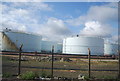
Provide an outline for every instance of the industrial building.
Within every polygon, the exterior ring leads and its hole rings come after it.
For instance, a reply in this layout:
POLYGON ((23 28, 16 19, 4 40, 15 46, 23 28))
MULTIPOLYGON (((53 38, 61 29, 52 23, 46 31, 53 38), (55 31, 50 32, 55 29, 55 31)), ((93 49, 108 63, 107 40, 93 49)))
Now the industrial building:
POLYGON ((83 55, 87 55, 88 53, 88 49, 89 47, 91 51, 91 55, 104 55, 104 40, 102 38, 98 37, 94 37, 82 36, 78 36, 77 34, 77 36, 65 38, 63 41, 63 53, 66 54, 70 54, 83 55))

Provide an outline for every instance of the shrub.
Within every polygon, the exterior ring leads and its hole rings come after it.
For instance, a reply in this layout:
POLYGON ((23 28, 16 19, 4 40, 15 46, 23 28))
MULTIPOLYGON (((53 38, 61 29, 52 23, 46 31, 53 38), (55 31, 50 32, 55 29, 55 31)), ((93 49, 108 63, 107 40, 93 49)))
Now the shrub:
POLYGON ((30 71, 28 72, 27 72, 21 75, 21 79, 27 80, 31 80, 36 79, 34 78, 38 76, 34 73, 35 72, 30 71))
POLYGON ((5 73, 1 76, 4 78, 8 78, 12 76, 10 73, 5 73))

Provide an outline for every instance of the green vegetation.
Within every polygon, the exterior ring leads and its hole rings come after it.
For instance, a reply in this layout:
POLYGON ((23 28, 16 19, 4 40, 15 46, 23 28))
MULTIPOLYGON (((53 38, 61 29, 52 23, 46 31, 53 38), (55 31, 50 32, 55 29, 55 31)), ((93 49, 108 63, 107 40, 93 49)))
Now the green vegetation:
POLYGON ((20 76, 21 79, 28 80, 33 80, 38 77, 46 78, 50 78, 51 76, 48 72, 44 71, 43 71, 39 73, 37 73, 32 71, 28 71, 24 73, 20 76))
POLYGON ((34 78, 38 76, 34 73, 35 72, 30 71, 25 73, 20 76, 21 78, 22 79, 27 80, 31 80, 36 79, 34 78))
POLYGON ((12 77, 12 74, 7 72, 8 73, 3 73, 2 77, 4 78, 8 78, 12 77))

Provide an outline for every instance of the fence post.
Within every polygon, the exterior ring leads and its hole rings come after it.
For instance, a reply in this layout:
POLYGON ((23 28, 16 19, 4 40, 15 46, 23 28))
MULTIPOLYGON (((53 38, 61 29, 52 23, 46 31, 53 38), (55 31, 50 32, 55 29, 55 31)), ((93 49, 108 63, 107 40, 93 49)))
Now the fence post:
POLYGON ((118 75, 118 79, 120 79, 120 50, 118 50, 119 60, 119 67, 118 72, 119 70, 118 75))
POLYGON ((35 51, 35 58, 33 58, 37 61, 38 60, 37 55, 37 51, 35 51))
POLYGON ((88 64, 89 63, 88 67, 89 79, 91 76, 91 65, 90 61, 91 57, 90 59, 91 53, 90 48, 88 48, 88 62, 89 60, 88 64))
POLYGON ((18 77, 20 75, 21 71, 21 53, 23 45, 24 44, 22 44, 19 49, 19 60, 18 73, 18 77))
POLYGON ((54 56, 54 46, 52 46, 52 65, 51 74, 51 78, 53 78, 53 68, 54 56))
POLYGON ((119 21, 118 26, 118 50, 119 60, 119 64, 118 75, 118 79, 120 79, 120 36, 119 38, 120 34, 120 30, 119 25, 120 27, 120 21, 119 23, 120 19, 120 11, 119 13, 120 7, 120 0, 118 3, 118 23, 119 21))

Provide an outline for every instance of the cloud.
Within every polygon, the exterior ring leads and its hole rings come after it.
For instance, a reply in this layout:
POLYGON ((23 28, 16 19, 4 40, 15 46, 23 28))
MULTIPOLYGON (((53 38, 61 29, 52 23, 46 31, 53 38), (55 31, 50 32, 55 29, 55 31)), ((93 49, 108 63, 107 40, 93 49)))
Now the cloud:
POLYGON ((5 1, 1 1, 4 2, 40 2, 44 0, 3 0, 5 1))
POLYGON ((119 43, 119 40, 120 36, 118 35, 114 35, 110 38, 104 38, 104 42, 106 43, 110 43, 117 44, 119 43))
POLYGON ((90 20, 97 20, 103 23, 104 22, 113 21, 117 21, 118 19, 117 20, 118 15, 117 17, 118 13, 118 12, 117 8, 110 7, 104 6, 94 6, 90 8, 88 12, 89 15, 87 15, 89 21, 90 20))
POLYGON ((8 6, 15 8, 23 8, 30 11, 36 11, 40 10, 45 11, 52 11, 52 6, 49 5, 42 2, 31 2, 33 3, 29 2, 22 2, 24 3, 19 2, 15 2, 11 4, 8 6))
POLYGON ((74 19, 73 17, 72 17, 66 21, 67 22, 63 21, 63 20, 52 17, 47 17, 46 21, 40 23, 41 20, 36 17, 42 18, 40 16, 41 16, 40 14, 42 11, 47 12, 53 11, 53 8, 49 5, 45 3, 39 2, 19 2, 6 3, 8 2, 1 4, 0 5, 3 8, 0 8, 1 11, 2 9, 2 14, 1 12, 0 16, 4 17, 2 19, 2 21, 0 21, 0 27, 7 28, 5 27, 9 28, 22 31, 36 33, 41 34, 44 38, 45 39, 54 40, 59 41, 65 37, 68 36, 72 34, 70 30, 68 28, 66 24, 66 22, 69 24, 73 25, 74 26, 79 26, 85 24, 85 27, 80 32, 80 34, 89 35, 87 34, 91 35, 104 36, 109 36, 110 32, 111 32, 111 28, 110 27, 107 23, 109 21, 114 22, 112 21, 116 21, 117 13, 116 3, 113 7, 113 5, 112 3, 108 5, 98 6, 93 6, 88 10, 87 14, 80 16, 79 17, 74 19), (38 15, 37 13, 39 13, 39 16, 38 15), (107 30, 104 32, 102 31, 107 30))
POLYGON ((8 22, 6 23, 8 24, 2 23, 2 27, 3 29, 8 28, 14 30, 22 31, 26 32, 27 31, 27 27, 23 24, 10 21, 8 22))
POLYGON ((80 31, 81 36, 82 35, 93 36, 100 36, 105 37, 112 36, 110 34, 112 30, 112 27, 111 29, 109 25, 101 24, 100 22, 96 21, 90 21, 85 23, 85 28, 84 26, 83 30, 80 31))
POLYGON ((29 32, 30 30, 29 31, 30 25, 28 24, 38 24, 38 22, 39 20, 35 18, 37 16, 34 14, 38 12, 36 11, 49 11, 53 9, 47 4, 39 2, 40 3, 34 3, 36 2, 30 3, 25 2, 23 3, 17 2, 13 3, 15 2, 11 3, 1 3, 0 6, 2 6, 2 13, 0 13, 1 18, 2 16, 2 21, 0 21, 0 24, 1 22, 3 28, 7 28, 5 27, 19 30, 21 30, 21 27, 24 27, 24 29, 28 29, 29 32))
MULTIPOLYGON (((42 35, 43 38, 48 40, 61 41, 63 37, 67 36, 71 34, 70 30, 68 29, 63 20, 52 17, 48 18, 50 17, 48 17, 45 22, 44 20, 42 23, 39 23, 40 19, 36 18, 37 17, 39 16, 37 15, 38 16, 34 15, 39 12, 44 11, 49 12, 47 11, 52 11, 51 5, 50 7, 48 4, 42 3, 18 3, 14 2, 16 3, 7 3, 1 4, 3 8, 2 9, 2 14, 1 14, 3 18, 0 22, 1 23, 3 28, 6 29, 4 28, 9 28, 13 30, 17 30, 31 33, 36 33, 42 35)), ((40 14, 39 17, 41 16, 40 14)))
POLYGON ((118 43, 118 41, 120 37, 120 36, 116 35, 115 35, 113 36, 112 36, 111 40, 116 43, 118 43))
POLYGON ((85 15, 82 15, 77 18, 71 19, 66 20, 66 22, 74 26, 79 26, 83 24, 88 21, 95 21, 93 20, 98 21, 102 23, 107 23, 111 21, 111 22, 115 22, 118 21, 118 7, 117 9, 118 4, 116 3, 110 3, 105 5, 99 6, 91 6, 88 11, 85 15))
POLYGON ((82 30, 80 30, 80 33, 81 35, 94 36, 110 37, 113 37, 111 36, 113 28, 112 25, 113 27, 113 23, 117 24, 118 20, 118 3, 116 2, 112 2, 114 3, 110 3, 98 6, 94 5, 96 6, 91 6, 87 12, 87 13, 76 18, 74 18, 66 20, 66 24, 67 23, 73 26, 78 27, 79 27, 84 25, 85 27, 84 26, 82 30))
POLYGON ((61 20, 56 18, 50 17, 52 18, 48 18, 48 21, 42 25, 41 26, 39 29, 38 33, 42 35, 47 38, 48 38, 50 39, 46 39, 49 40, 60 41, 61 40, 66 36, 67 36, 71 35, 71 31, 68 29, 63 20, 61 20))
MULTIPOLYGON (((49 2, 68 2, 68 0, 5 0, 2 2, 42 2, 40 1, 49 2)), ((74 0, 69 0, 69 2, 119 2, 119 0, 76 0, 72 1, 74 0)))
POLYGON ((3 29, 8 28, 15 30, 21 30, 19 31, 23 30, 21 31, 28 31, 26 30, 27 28, 26 24, 33 23, 37 23, 37 20, 35 18, 31 17, 30 11, 29 11, 25 9, 18 8, 18 9, 13 7, 7 6, 9 5, 2 4, 2 9, 3 7, 2 11, 2 15, 1 13, 2 19, 2 21, 0 21, 1 24, 3 29))

